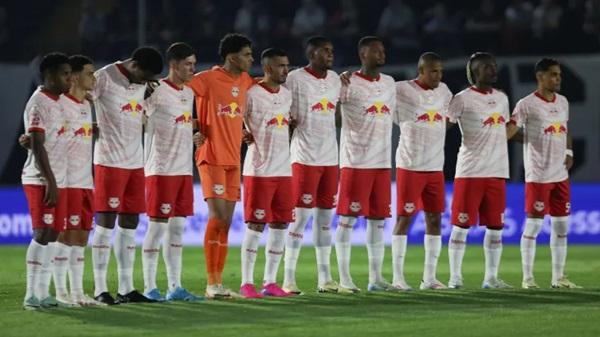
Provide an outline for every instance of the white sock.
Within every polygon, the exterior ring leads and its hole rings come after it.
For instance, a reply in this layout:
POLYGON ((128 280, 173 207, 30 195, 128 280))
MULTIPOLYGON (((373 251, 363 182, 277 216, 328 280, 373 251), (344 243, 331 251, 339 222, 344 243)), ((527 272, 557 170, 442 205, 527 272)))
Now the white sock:
POLYGON ((69 260, 71 253, 71 247, 62 243, 58 242, 53 242, 48 245, 54 245, 54 264, 53 273, 56 295, 68 295, 67 286, 67 271, 69 264, 69 260))
POLYGON ((315 208, 313 211, 313 242, 315 247, 318 275, 318 284, 322 285, 332 280, 330 264, 331 246, 332 237, 331 230, 331 222, 333 213, 333 209, 315 208))
POLYGON ((393 273, 393 281, 392 283, 396 285, 400 284, 405 283, 404 275, 403 271, 404 267, 404 262, 407 246, 407 235, 392 235, 392 251, 393 273))
POLYGON ((550 245, 552 260, 552 284, 556 283, 560 278, 564 277, 564 270, 567 254, 567 236, 569 229, 569 216, 559 217, 552 216, 551 219, 551 230, 550 245))
POLYGON ((264 284, 276 283, 277 272, 282 256, 284 252, 285 240, 287 229, 277 229, 269 228, 267 241, 265 249, 266 262, 264 274, 263 283, 264 284))
POLYGON ((462 263, 466 247, 466 238, 468 233, 468 229, 463 228, 456 226, 452 226, 452 231, 449 239, 448 248, 449 261, 450 273, 450 280, 454 281, 458 281, 462 280, 462 263))
POLYGON ((486 228, 483 245, 484 246, 485 266, 485 273, 484 280, 490 280, 498 278, 498 272, 502 251, 502 230, 494 230, 486 228))
POLYGON ((163 242, 163 258, 165 263, 167 275, 169 291, 173 291, 177 288, 182 286, 181 284, 182 254, 183 244, 182 239, 184 231, 186 218, 184 217, 173 217, 169 219, 168 227, 163 242))
POLYGON ((254 284, 254 270, 258 247, 262 233, 246 228, 242 244, 241 251, 242 277, 242 285, 247 284, 254 284))
POLYGON ((382 269, 385 251, 383 235, 384 229, 384 220, 367 219, 367 230, 366 237, 369 267, 369 283, 374 283, 383 280, 382 269))
POLYGON ((340 283, 342 286, 349 287, 353 286, 352 279, 350 273, 351 246, 351 242, 353 227, 357 220, 357 217, 340 216, 338 225, 336 231, 335 247, 338 265, 338 269, 340 277, 340 283))
POLYGON ((85 259, 85 247, 77 246, 71 246, 71 253, 69 261, 69 278, 70 288, 71 294, 83 294, 83 275, 85 259))
POLYGON ((541 230, 543 222, 543 219, 539 218, 527 218, 525 223, 525 227, 523 231, 520 242, 520 246, 522 262, 523 280, 533 278, 533 273, 534 263, 536 251, 536 242, 537 236, 541 230))
POLYGON ((94 295, 97 296, 102 293, 108 291, 106 278, 110 255, 110 242, 113 230, 113 229, 100 226, 95 226, 94 232, 94 236, 92 240, 92 258, 95 288, 94 295))
POLYGON ((55 247, 50 242, 42 250, 42 266, 40 276, 38 282, 37 290, 38 296, 37 294, 38 299, 43 300, 49 296, 49 290, 50 282, 52 275, 53 265, 53 261, 55 253, 55 247))
POLYGON ((436 274, 438 259, 441 251, 442 243, 440 235, 433 235, 425 234, 424 239, 425 260, 424 265, 423 281, 428 282, 432 282, 436 280, 436 274))
POLYGON ((157 288, 156 281, 156 275, 161 243, 163 235, 168 224, 166 223, 149 220, 147 230, 144 239, 142 249, 142 259, 144 283, 144 292, 147 292, 156 288, 157 288))
POLYGON ((32 239, 28 247, 26 255, 26 268, 27 272, 26 277, 27 280, 26 285, 26 291, 25 300, 33 296, 36 296, 36 290, 40 275, 43 261, 42 256, 43 250, 45 246, 38 243, 33 239, 32 239))
POLYGON ((133 279, 133 270, 135 259, 135 229, 128 229, 117 226, 114 242, 114 251, 117 262, 118 282, 118 294, 125 295, 134 290, 133 279))
MULTIPOLYGON (((290 225, 286 235, 285 244, 284 271, 284 284, 287 285, 296 283, 295 274, 298 258, 302 244, 304 231, 311 214, 311 209, 307 208, 295 207, 295 219, 294 223, 290 225)), ((314 219, 313 221, 313 228, 314 226, 314 219)))

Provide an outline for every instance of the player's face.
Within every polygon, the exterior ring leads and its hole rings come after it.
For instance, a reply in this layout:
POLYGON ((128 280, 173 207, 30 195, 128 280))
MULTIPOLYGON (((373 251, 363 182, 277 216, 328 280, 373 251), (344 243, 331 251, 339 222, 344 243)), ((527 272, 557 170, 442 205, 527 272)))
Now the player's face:
POLYGON ((74 73, 73 77, 74 81, 73 80, 73 85, 78 87, 86 91, 89 91, 94 89, 96 85, 96 79, 94 75, 95 67, 91 64, 85 64, 82 71, 76 74, 74 73))
POLYGON ((52 84, 56 89, 62 93, 67 93, 70 89, 72 83, 71 68, 70 64, 61 64, 58 68, 51 76, 51 80, 52 84))
POLYGON ((426 62, 422 65, 420 76, 423 81, 425 85, 429 86, 431 88, 437 88, 442 80, 443 74, 443 66, 441 62, 437 61, 429 61, 431 62, 426 62))
POLYGON ((174 71, 177 76, 184 82, 188 82, 193 76, 195 71, 196 65, 196 59, 195 55, 192 55, 180 61, 170 61, 172 62, 171 66, 171 70, 174 71))
POLYGON ((231 62, 238 67, 240 71, 249 71, 251 67, 254 60, 252 56, 252 51, 250 47, 246 46, 241 49, 238 53, 234 53, 232 59, 231 57, 231 62))
POLYGON ((317 66, 321 68, 328 69, 332 68, 334 57, 334 49, 332 43, 326 43, 321 46, 315 49, 313 53, 313 58, 311 61, 317 66))
POLYGON ((560 91, 562 78, 561 77, 561 69, 559 65, 554 65, 550 67, 547 72, 541 72, 540 78, 542 86, 546 89, 552 92, 556 92, 560 91))
POLYGON ((496 83, 498 78, 497 73, 497 65, 495 59, 491 58, 481 59, 478 63, 476 80, 483 84, 492 85, 496 83))
POLYGON ((287 55, 282 57, 276 57, 272 58, 269 62, 269 75, 273 81, 279 84, 285 84, 286 80, 289 70, 289 61, 287 55))
POLYGON ((378 41, 376 41, 365 47, 363 47, 361 60, 368 66, 375 67, 382 67, 385 63, 385 49, 383 43, 378 41))

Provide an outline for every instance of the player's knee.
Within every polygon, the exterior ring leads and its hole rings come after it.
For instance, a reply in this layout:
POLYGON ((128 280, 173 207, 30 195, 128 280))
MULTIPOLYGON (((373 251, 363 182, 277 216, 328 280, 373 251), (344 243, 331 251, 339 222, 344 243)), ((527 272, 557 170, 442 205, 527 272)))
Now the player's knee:
POLYGON ((119 225, 121 228, 130 229, 136 229, 139 221, 139 215, 137 214, 120 214, 119 217, 119 225))
POLYGON ((553 216, 552 218, 551 216, 551 225, 552 231, 559 235, 563 236, 567 235, 569 228, 569 223, 568 219, 570 219, 566 216, 558 217, 553 216))
POLYGON ((287 229, 288 224, 286 223, 270 223, 269 226, 269 228, 281 230, 283 230, 287 229))
POLYGON ((409 217, 402 216, 398 216, 396 220, 396 223, 393 230, 393 235, 406 235, 410 226, 410 222, 411 218, 409 217))
POLYGON ((261 234, 264 230, 265 224, 261 223, 256 223, 248 222, 247 225, 248 229, 258 232, 261 232, 261 234))
POLYGON ((112 212, 98 212, 96 216, 96 221, 97 225, 98 225, 105 228, 112 229, 114 228, 117 216, 117 214, 112 212))

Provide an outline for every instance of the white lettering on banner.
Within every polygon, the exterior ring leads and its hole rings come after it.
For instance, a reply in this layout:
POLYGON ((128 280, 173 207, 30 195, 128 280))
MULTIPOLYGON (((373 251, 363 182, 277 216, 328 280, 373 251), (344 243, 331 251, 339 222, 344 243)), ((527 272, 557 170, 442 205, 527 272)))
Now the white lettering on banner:
POLYGON ((31 220, 29 214, 24 214, 20 213, 10 214, 4 213, 0 215, 0 237, 32 237, 31 220))

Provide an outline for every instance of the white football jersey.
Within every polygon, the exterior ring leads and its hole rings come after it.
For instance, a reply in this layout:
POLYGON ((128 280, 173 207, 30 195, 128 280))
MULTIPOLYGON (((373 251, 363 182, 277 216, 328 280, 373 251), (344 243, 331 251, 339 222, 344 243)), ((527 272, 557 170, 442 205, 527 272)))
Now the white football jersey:
POLYGON ((438 87, 434 89, 426 88, 416 80, 396 82, 396 121, 400 127, 400 136, 396 154, 396 166, 407 170, 418 171, 443 171, 444 159, 444 150, 446 127, 445 123, 449 104, 453 94, 444 83, 440 83, 438 87))
POLYGON ((291 91, 292 103, 290 114, 296 123, 291 142, 291 157, 292 163, 298 163, 315 166, 338 166, 338 148, 336 136, 335 116, 336 106, 339 100, 341 84, 338 74, 329 69, 325 77, 319 77, 308 68, 300 68, 289 73, 285 86, 291 91))
POLYGON ((458 122, 462 135, 462 140, 458 155, 455 177, 478 177, 509 178, 508 151, 506 132, 506 125, 510 117, 508 97, 501 91, 494 89, 484 92, 474 87, 470 87, 457 94, 451 101, 448 113, 449 121, 454 123, 458 122))
POLYGON ((128 71, 119 63, 112 63, 95 72, 97 84, 92 94, 95 100, 97 123, 99 130, 99 136, 95 144, 94 153, 94 163, 105 166, 129 169, 143 168, 142 130, 143 120, 145 85, 130 83, 126 75, 128 71))
POLYGON ((342 87, 340 100, 341 104, 342 122, 340 152, 340 167, 359 168, 391 168, 391 140, 393 121, 393 114, 396 108, 396 102, 395 83, 393 77, 383 74, 375 79, 368 78, 356 71, 352 76, 350 85, 342 87))
POLYGON ((161 80, 159 85, 151 96, 145 101, 146 107, 147 123, 145 133, 145 176, 158 175, 172 176, 179 175, 193 175, 193 129, 192 116, 194 93, 189 87, 185 86, 181 89, 167 80, 161 80))
MULTIPOLYGON (((45 91, 40 87, 31 96, 26 105, 24 113, 24 124, 26 133, 35 132, 43 132, 45 138, 44 143, 44 147, 47 153, 49 164, 55 179, 58 188, 63 188, 67 187, 67 140, 68 138, 67 131, 69 127, 60 98, 45 91)), ((46 185, 46 181, 38 167, 32 151, 29 149, 27 158, 23 168, 21 179, 23 184, 46 185)))
POLYGON ((93 136, 91 104, 86 100, 80 101, 76 98, 68 94, 61 95, 60 102, 63 106, 68 125, 67 132, 68 146, 68 152, 67 183, 67 187, 72 188, 93 189, 92 161, 93 153, 92 142, 93 136))
POLYGON ((291 176, 291 166, 289 144, 289 113, 292 102, 291 92, 282 86, 276 92, 260 83, 251 87, 247 93, 246 110, 244 117, 244 122, 254 138, 254 143, 248 146, 248 150, 244 159, 243 176, 272 177, 291 176))
POLYGON ((567 125, 569 118, 569 104, 567 98, 559 94, 555 94, 553 101, 548 101, 536 92, 525 97, 518 102, 515 108, 511 119, 520 127, 524 127, 524 150, 525 182, 544 183, 559 182, 568 179, 568 172, 564 163, 567 143, 567 125))

